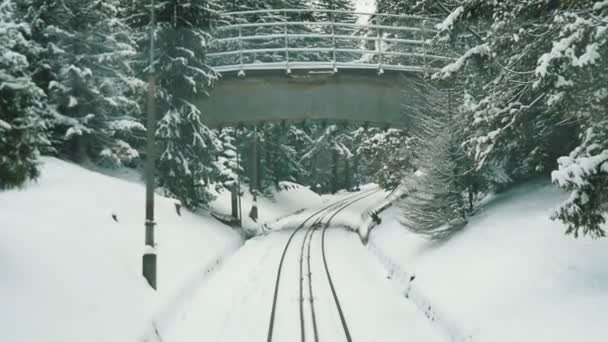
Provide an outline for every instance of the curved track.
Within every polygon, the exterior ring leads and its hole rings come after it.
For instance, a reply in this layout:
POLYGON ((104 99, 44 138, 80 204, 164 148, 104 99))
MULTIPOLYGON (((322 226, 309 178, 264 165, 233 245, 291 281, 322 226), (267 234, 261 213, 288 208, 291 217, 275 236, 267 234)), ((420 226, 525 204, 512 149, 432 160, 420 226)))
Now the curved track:
POLYGON ((314 223, 310 225, 306 231, 300 247, 299 270, 299 285, 300 338, 302 342, 306 341, 306 330, 304 318, 304 255, 306 250, 308 281, 308 290, 310 294, 309 300, 314 337, 315 342, 319 341, 313 298, 313 291, 311 275, 310 250, 311 241, 315 232, 324 219, 331 214, 323 226, 322 241, 322 255, 325 270, 332 294, 337 308, 347 341, 352 341, 344 315, 331 278, 325 255, 325 231, 335 216, 352 204, 372 195, 380 190, 371 190, 365 192, 350 196, 334 203, 319 210, 310 215, 299 225, 294 230, 288 239, 282 253, 280 261, 278 266, 268 332, 267 337, 267 342, 271 342, 273 337, 275 319, 278 300, 278 296, 282 271, 286 254, 292 241, 295 236, 309 221, 318 216, 314 223))

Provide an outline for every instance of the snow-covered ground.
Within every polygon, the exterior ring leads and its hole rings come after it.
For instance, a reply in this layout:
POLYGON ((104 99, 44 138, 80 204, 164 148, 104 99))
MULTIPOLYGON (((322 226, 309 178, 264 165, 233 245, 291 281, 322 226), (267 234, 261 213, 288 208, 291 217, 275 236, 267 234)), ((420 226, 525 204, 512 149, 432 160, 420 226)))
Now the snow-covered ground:
POLYGON ((432 319, 437 329, 450 332, 453 341, 486 341, 497 342, 528 341, 532 342, 587 341, 606 341, 608 334, 608 240, 575 239, 564 235, 565 228, 561 223, 551 221, 548 216, 564 197, 550 183, 532 182, 497 196, 489 201, 478 215, 473 217, 467 229, 445 243, 433 243, 407 232, 397 223, 401 214, 395 207, 382 214, 383 223, 372 231, 369 246, 370 251, 376 254, 386 267, 386 275, 391 278, 395 286, 432 319))
MULTIPOLYGON (((278 265, 283 249, 294 227, 287 224, 282 228, 250 240, 224 266, 221 270, 210 277, 186 304, 181 314, 173 320, 160 323, 162 338, 164 342, 212 341, 264 341, 267 337, 278 265)), ((403 298, 399 290, 387 279, 381 263, 361 244, 357 234, 332 224, 326 236, 327 261, 331 274, 352 339, 356 341, 444 341, 445 337, 440 330, 436 330, 415 305, 403 298)), ((281 276, 273 334, 273 341, 291 341, 300 339, 299 287, 300 283, 300 254, 306 228, 296 234, 287 252, 281 276)), ((324 269, 321 251, 321 229, 312 236, 311 255, 311 275, 317 326, 320 341, 341 341, 346 339, 324 269)), ((335 225, 342 225, 360 220, 360 210, 369 207, 385 195, 381 192, 358 202, 356 206, 343 211, 335 217, 335 225)), ((307 288, 304 292, 304 318, 307 340, 314 340, 309 303, 310 293, 307 288)), ((355 194, 351 193, 340 193, 324 197, 326 205, 355 194)), ((299 213, 299 222, 307 216, 299 213)), ((375 187, 370 187, 363 191, 374 191, 375 187)), ((303 279, 308 280, 307 270, 303 279)))
MULTIPOLYGON (((300 186, 285 183, 290 189, 276 193, 274 200, 260 199, 261 218, 271 230, 244 243, 238 233, 206 215, 175 211, 174 200, 157 196, 157 233, 159 260, 159 292, 150 291, 140 273, 144 231, 143 218, 144 187, 135 178, 127 181, 104 175, 56 159, 46 158, 41 180, 18 190, 0 192, 0 333, 3 341, 19 342, 126 341, 241 341, 264 340, 267 335, 278 264, 284 245, 296 226, 311 213, 342 199, 370 194, 335 216, 325 238, 327 262, 353 341, 573 341, 605 341, 608 312, 608 240, 575 239, 563 235, 564 227, 547 216, 563 197, 550 183, 531 182, 488 200, 466 230, 444 243, 429 242, 404 230, 398 223, 401 212, 392 207, 381 215, 382 223, 372 231, 367 249, 354 232, 364 219, 361 214, 385 201, 387 193, 370 184, 358 192, 319 196, 300 186)), ((299 339, 299 259, 306 228, 296 234, 286 255, 279 293, 273 341, 299 339)), ((305 303, 313 298, 320 340, 344 341, 344 333, 324 269, 319 228, 313 235, 311 247, 311 275, 313 295, 304 290, 305 303)), ((221 194, 214 204, 218 211, 229 209, 229 194, 221 194)), ((307 337, 312 333, 311 310, 307 304, 304 310, 307 337)))
POLYGON ((142 341, 142 335, 152 331, 152 322, 171 315, 190 290, 218 262, 238 249, 242 243, 239 234, 209 217, 196 215, 184 210, 178 215, 172 200, 158 196, 156 204, 158 256, 158 292, 151 291, 141 276, 141 258, 144 241, 144 186, 133 181, 129 182, 97 173, 53 158, 45 158, 40 181, 26 185, 22 190, 0 191, 0 340, 14 342, 48 341, 55 342, 97 341, 101 342, 142 341))
MULTIPOLYGON (((244 227, 256 233, 261 233, 265 227, 273 224, 282 218, 303 210, 320 206, 326 199, 304 186, 292 182, 282 181, 279 186, 280 190, 275 190, 270 198, 257 196, 258 218, 257 222, 252 221, 249 215, 253 202, 253 198, 249 190, 246 185, 242 185, 242 193, 241 202, 244 227)), ((231 201, 229 191, 224 191, 220 193, 216 193, 217 198, 209 205, 214 212, 224 215, 231 215, 231 201)))
POLYGON ((299 211, 293 215, 282 217, 267 225, 270 230, 290 229, 296 227, 304 220, 313 213, 333 203, 350 198, 348 206, 332 219, 332 226, 343 227, 353 230, 357 230, 362 221, 367 220, 367 210, 373 208, 384 200, 388 193, 382 190, 375 184, 368 184, 361 187, 359 192, 340 191, 335 194, 325 194, 321 196, 319 201, 311 202, 311 205, 306 207, 306 210, 299 211), (359 194, 366 197, 359 200, 359 194))

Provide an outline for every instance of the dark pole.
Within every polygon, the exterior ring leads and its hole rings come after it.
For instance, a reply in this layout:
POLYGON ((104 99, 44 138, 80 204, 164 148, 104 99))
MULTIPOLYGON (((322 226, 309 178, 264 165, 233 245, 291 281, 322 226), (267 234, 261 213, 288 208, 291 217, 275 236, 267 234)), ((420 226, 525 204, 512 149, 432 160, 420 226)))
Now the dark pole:
POLYGON ((249 217, 255 222, 257 221, 258 217, 257 197, 257 193, 259 189, 259 174, 258 165, 259 167, 258 158, 258 149, 257 142, 258 144, 257 129, 257 125, 254 125, 254 139, 252 149, 253 158, 252 177, 250 182, 252 187, 251 191, 253 198, 253 202, 252 207, 250 211, 249 217))
POLYGON ((148 80, 147 108, 148 112, 147 123, 147 137, 145 173, 146 180, 145 241, 146 249, 143 255, 142 266, 143 275, 153 289, 157 289, 156 279, 157 273, 157 257, 155 249, 154 228, 155 228, 154 215, 154 198, 155 178, 154 174, 155 164, 155 151, 154 144, 156 122, 155 121, 155 92, 154 61, 154 46, 155 20, 155 1, 151 0, 150 44, 150 62, 148 80))
MULTIPOLYGON (((240 157, 238 149, 238 145, 236 141, 235 142, 236 147, 237 169, 237 183, 238 205, 238 223, 239 227, 242 227, 242 206, 241 199, 242 195, 241 193, 240 172, 241 169, 240 164, 240 157)), ((237 127, 235 134, 237 139, 238 139, 238 129, 237 127)))

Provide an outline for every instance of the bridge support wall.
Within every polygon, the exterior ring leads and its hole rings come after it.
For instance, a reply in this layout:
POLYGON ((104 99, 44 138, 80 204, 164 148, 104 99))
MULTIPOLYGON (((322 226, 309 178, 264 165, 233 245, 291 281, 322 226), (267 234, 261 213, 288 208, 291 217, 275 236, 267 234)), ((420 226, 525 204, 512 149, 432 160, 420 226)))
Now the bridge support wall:
POLYGON ((210 91, 210 97, 196 99, 195 103, 203 111, 203 120, 209 127, 216 127, 236 125, 240 123, 251 124, 258 122, 318 120, 326 120, 334 122, 367 122, 381 126, 400 127, 405 126, 407 113, 402 104, 406 101, 411 104, 424 102, 420 95, 410 89, 408 83, 420 76, 412 74, 390 73, 379 75, 368 70, 349 70, 336 73, 312 73, 296 75, 287 75, 283 72, 274 72, 270 71, 250 73, 245 77, 239 77, 235 74, 225 74, 210 91))

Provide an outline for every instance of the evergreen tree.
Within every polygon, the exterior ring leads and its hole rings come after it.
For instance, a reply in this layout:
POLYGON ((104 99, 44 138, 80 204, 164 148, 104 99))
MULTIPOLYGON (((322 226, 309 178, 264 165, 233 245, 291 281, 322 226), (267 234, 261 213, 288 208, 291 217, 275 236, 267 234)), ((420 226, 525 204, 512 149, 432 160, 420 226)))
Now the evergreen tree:
POLYGON ((463 71, 463 67, 478 65, 466 70, 468 88, 476 90, 470 92, 473 99, 469 108, 471 132, 465 142, 466 148, 475 159, 477 169, 482 170, 489 165, 506 164, 508 176, 522 178, 538 173, 545 173, 557 166, 555 160, 574 148, 569 157, 561 158, 555 180, 561 187, 572 192, 571 197, 555 215, 569 225, 568 231, 577 235, 579 228, 593 236, 601 236, 601 212, 605 212, 604 183, 600 180, 605 173, 600 165, 597 169, 591 167, 579 173, 581 181, 574 182, 563 174, 586 157, 601 155, 605 146, 592 144, 591 152, 586 144, 604 135, 605 126, 601 123, 607 109, 602 95, 606 81, 606 62, 599 57, 607 54, 607 35, 605 23, 608 13, 608 6, 604 2, 586 1, 546 1, 542 0, 508 1, 498 3, 463 0, 454 2, 443 24, 438 27, 448 36, 458 30, 474 33, 479 42, 454 63, 447 66, 434 77, 445 78, 463 71), (579 147, 572 146, 578 133, 579 147))
POLYGON ((38 55, 42 59, 36 72, 40 85, 45 87, 52 105, 54 117, 49 121, 52 126, 53 141, 59 153, 78 160, 91 158, 95 161, 118 165, 132 162, 138 158, 137 145, 142 142, 144 129, 140 122, 140 108, 136 100, 141 84, 134 78, 129 62, 135 54, 135 46, 130 29, 118 17, 122 10, 118 0, 98 1, 79 1, 71 0, 53 1, 27 0, 29 10, 25 17, 35 26, 34 37, 47 51, 38 55))
POLYGON ((36 178, 39 174, 39 155, 41 148, 47 147, 49 143, 47 139, 44 124, 40 118, 46 107, 46 98, 44 92, 32 81, 29 69, 29 63, 24 53, 30 49, 34 48, 32 43, 29 39, 30 29, 28 25, 16 19, 15 14, 15 4, 10 0, 2 0, 0 4, 0 189, 9 188, 22 185, 26 180, 36 178))
POLYGON ((434 103, 425 110, 420 111, 411 120, 413 140, 412 146, 416 151, 414 162, 419 171, 408 177, 409 195, 401 204, 404 214, 403 224, 412 231, 436 239, 443 239, 460 230, 465 226, 473 205, 473 198, 479 190, 476 186, 472 160, 468 157, 462 146, 464 127, 458 107, 462 102, 455 98, 452 89, 441 90, 426 83, 426 94, 434 103), (469 199, 467 203, 467 192, 469 199))
POLYGON ((365 161, 366 169, 367 174, 378 184, 383 188, 387 190, 392 190, 401 184, 402 179, 410 175, 413 171, 412 159, 413 155, 412 146, 412 140, 404 131, 397 129, 389 129, 385 131, 375 128, 368 131, 363 139, 358 145, 357 152, 358 157, 365 161))
POLYGON ((136 61, 141 77, 152 71, 156 79, 156 108, 159 118, 156 134, 159 143, 160 153, 157 167, 160 186, 170 195, 180 199, 183 205, 189 208, 205 207, 212 196, 207 186, 218 176, 216 157, 222 152, 223 144, 216 134, 202 123, 201 118, 204 114, 193 104, 193 100, 207 95, 207 89, 217 77, 213 71, 205 62, 205 54, 210 36, 206 31, 209 27, 211 16, 209 9, 213 7, 213 2, 204 0, 176 0, 158 3, 156 10, 157 20, 153 69, 149 69, 150 44, 148 32, 143 29, 149 21, 147 6, 137 1, 131 1, 128 7, 129 11, 130 24, 140 31, 138 42, 140 52, 136 61))
POLYGON ((231 190, 235 190, 237 181, 242 169, 239 164, 240 164, 238 153, 236 139, 237 141, 237 130, 234 128, 222 128, 217 136, 222 143, 221 151, 217 156, 215 167, 218 171, 217 181, 221 184, 222 187, 231 190))

